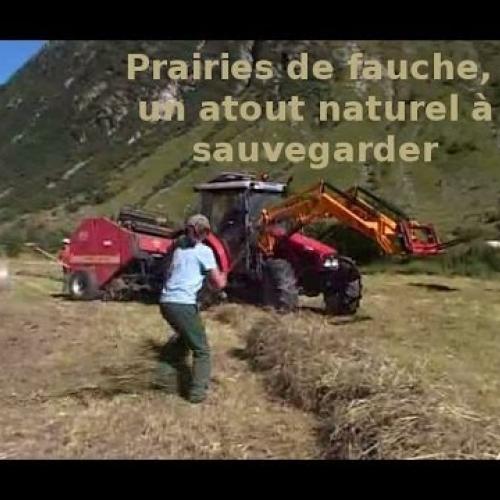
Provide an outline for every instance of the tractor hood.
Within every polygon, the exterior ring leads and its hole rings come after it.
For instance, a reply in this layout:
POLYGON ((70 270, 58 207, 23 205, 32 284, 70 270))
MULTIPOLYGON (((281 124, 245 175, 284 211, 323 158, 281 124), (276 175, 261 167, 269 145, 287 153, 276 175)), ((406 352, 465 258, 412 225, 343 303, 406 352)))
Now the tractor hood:
POLYGON ((325 244, 315 239, 308 237, 301 233, 294 233, 288 238, 289 244, 297 250, 300 250, 308 252, 315 253, 322 260, 329 256, 336 255, 337 251, 335 248, 325 244))
POLYGON ((286 248, 293 253, 298 255, 299 254, 309 253, 316 256, 320 262, 327 258, 338 253, 336 248, 323 243, 313 238, 307 236, 299 232, 292 233, 291 235, 287 236, 285 229, 276 225, 269 229, 270 233, 280 241, 279 247, 282 251, 286 248))

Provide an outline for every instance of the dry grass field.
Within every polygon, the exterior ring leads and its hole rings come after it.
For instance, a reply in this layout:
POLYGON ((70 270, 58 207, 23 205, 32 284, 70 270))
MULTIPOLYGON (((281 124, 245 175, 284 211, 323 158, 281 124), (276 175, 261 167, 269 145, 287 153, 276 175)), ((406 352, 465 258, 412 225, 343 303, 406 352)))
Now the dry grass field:
POLYGON ((135 303, 71 302, 59 296, 61 285, 56 267, 42 261, 21 259, 10 261, 11 287, 0 292, 0 363, 3 369, 0 385, 0 458, 438 458, 445 457, 496 458, 500 453, 500 404, 497 354, 500 350, 500 285, 498 281, 414 275, 372 274, 365 278, 365 300, 355 319, 328 318, 322 315, 320 301, 305 299, 300 311, 283 317, 246 305, 225 304, 204 312, 214 357, 213 382, 207 403, 193 407, 178 396, 165 395, 150 385, 157 349, 170 333, 155 306, 135 303))

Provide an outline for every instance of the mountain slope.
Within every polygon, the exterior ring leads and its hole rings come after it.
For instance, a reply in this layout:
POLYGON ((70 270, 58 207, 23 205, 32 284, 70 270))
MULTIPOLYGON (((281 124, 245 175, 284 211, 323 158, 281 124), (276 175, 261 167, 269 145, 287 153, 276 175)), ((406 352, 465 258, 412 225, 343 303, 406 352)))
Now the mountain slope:
POLYGON ((192 146, 196 141, 228 142, 272 140, 289 142, 382 140, 391 132, 401 140, 437 141, 441 144, 433 163, 378 165, 374 163, 346 165, 331 163, 323 170, 312 170, 306 165, 292 165, 285 162, 241 166, 246 170, 267 170, 275 177, 287 177, 293 173, 295 189, 323 176, 344 188, 355 182, 369 187, 420 218, 436 222, 440 231, 448 233, 470 227, 492 236, 498 234, 500 187, 498 118, 496 111, 500 102, 500 42, 262 41, 65 41, 50 43, 0 90, 0 225, 23 217, 29 224, 37 220, 49 226, 70 225, 85 213, 113 214, 123 203, 132 203, 168 213, 174 219, 180 219, 194 202, 191 183, 207 178, 222 169, 237 169, 237 165, 195 163, 192 159, 192 146), (388 99, 425 100, 442 99, 454 92, 460 94, 464 114, 470 109, 477 87, 459 82, 348 82, 342 69, 349 54, 358 50, 382 61, 391 58, 428 59, 435 50, 456 61, 474 57, 492 77, 483 90, 494 107, 495 119, 492 124, 471 122, 364 123, 317 124, 312 113, 319 99, 362 99, 370 93, 388 99), (152 58, 190 58, 196 50, 208 59, 226 51, 233 57, 272 60, 278 76, 271 82, 204 81, 180 86, 176 89, 185 101, 187 114, 185 123, 148 124, 139 120, 137 102, 141 99, 154 99, 170 88, 165 80, 154 81, 144 74, 134 82, 126 80, 127 53, 144 52, 152 58), (196 121, 197 103, 207 99, 221 100, 226 94, 261 100, 298 95, 307 98, 308 116, 303 124, 224 122, 213 124, 196 121), (330 82, 293 82, 283 77, 283 62, 302 51, 307 51, 312 59, 328 59, 341 69, 338 77, 330 82))

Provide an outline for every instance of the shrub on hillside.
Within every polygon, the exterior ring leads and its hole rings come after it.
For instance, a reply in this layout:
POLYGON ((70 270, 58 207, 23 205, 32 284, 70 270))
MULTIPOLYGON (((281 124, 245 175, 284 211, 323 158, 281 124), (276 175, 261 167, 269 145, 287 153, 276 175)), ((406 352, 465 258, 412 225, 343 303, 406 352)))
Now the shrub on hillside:
POLYGON ((480 243, 474 243, 463 250, 459 252, 451 252, 442 258, 442 265, 443 271, 455 274, 459 274, 469 276, 487 276, 500 271, 500 251, 480 243))
POLYGON ((0 244, 4 249, 5 252, 8 257, 16 257, 22 252, 25 240, 25 234, 22 230, 18 229, 13 229, 11 230, 7 230, 0 235, 0 244))
POLYGON ((67 232, 63 229, 48 230, 48 229, 42 226, 32 227, 27 229, 25 240, 27 242, 34 243, 43 249, 49 252, 55 252, 60 249, 62 240, 67 236, 67 232))
POLYGON ((475 277, 489 277, 500 272, 500 251, 489 247, 480 242, 476 242, 466 245, 461 245, 456 248, 451 248, 443 255, 418 258, 407 258, 396 262, 390 258, 384 258, 369 264, 364 271, 365 273, 376 272, 385 272, 389 271, 407 274, 451 275, 475 277))

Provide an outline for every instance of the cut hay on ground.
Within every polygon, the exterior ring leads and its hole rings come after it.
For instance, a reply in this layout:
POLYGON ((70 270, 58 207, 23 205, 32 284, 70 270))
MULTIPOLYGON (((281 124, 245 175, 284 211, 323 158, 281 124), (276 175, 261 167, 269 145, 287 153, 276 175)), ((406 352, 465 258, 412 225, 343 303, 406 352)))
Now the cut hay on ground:
POLYGON ((48 294, 57 293, 58 283, 33 277, 33 284, 47 292, 40 292, 18 280, 14 289, 2 296, 0 328, 0 362, 3 380, 0 386, 0 457, 26 459, 40 458, 99 459, 265 459, 315 458, 318 452, 314 429, 315 416, 278 402, 270 401, 259 376, 251 371, 241 355, 246 344, 234 331, 248 321, 247 308, 230 305, 211 309, 204 314, 213 354, 213 376, 208 398, 203 405, 191 405, 180 396, 167 394, 150 386, 157 367, 158 355, 171 332, 155 306, 134 303, 88 302, 68 301, 48 294))
POLYGON ((290 320, 269 315, 258 322, 247 334, 247 353, 254 368, 263 372, 265 383, 272 394, 283 398, 298 407, 316 413, 320 422, 319 439, 324 458, 339 459, 465 458, 497 458, 500 452, 500 429, 494 420, 475 414, 468 409, 451 406, 445 403, 437 388, 424 387, 417 374, 402 370, 391 361, 375 354, 348 336, 341 336, 331 324, 319 323, 312 326, 303 315, 290 316, 290 320))

